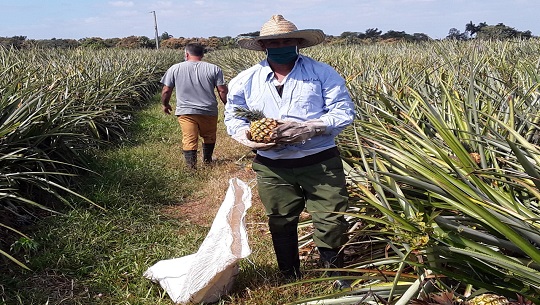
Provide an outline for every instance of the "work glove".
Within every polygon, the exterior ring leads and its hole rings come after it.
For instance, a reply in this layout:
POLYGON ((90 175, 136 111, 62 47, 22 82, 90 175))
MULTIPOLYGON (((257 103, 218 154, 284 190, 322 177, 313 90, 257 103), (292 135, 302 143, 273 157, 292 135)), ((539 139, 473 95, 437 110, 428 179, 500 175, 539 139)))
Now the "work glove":
POLYGON ((276 143, 287 144, 298 143, 302 143, 316 135, 323 134, 326 129, 326 126, 322 120, 311 120, 306 122, 284 121, 278 121, 278 126, 274 130, 270 138, 276 143))
POLYGON ((251 135, 249 131, 249 129, 244 128, 237 131, 232 137, 235 140, 242 144, 251 148, 251 149, 258 150, 267 150, 275 146, 277 144, 275 143, 260 143, 252 141, 251 140, 251 135))

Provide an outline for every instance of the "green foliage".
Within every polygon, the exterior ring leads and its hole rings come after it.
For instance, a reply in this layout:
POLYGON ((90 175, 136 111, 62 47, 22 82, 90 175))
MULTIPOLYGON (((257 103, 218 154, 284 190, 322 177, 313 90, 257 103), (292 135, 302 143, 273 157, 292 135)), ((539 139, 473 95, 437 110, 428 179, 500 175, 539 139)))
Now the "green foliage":
POLYGON ((12 48, 19 49, 23 48, 24 45, 26 40, 26 36, 15 36, 11 37, 0 37, 0 47, 7 48, 12 48))
MULTIPOLYGON (((403 263, 415 268, 410 272, 419 276, 428 270, 449 277, 442 284, 450 286, 468 284, 512 297, 519 294, 536 301, 540 295, 540 255, 537 223, 540 199, 537 182, 540 171, 540 151, 531 134, 539 134, 538 117, 538 70, 528 68, 537 65, 538 58, 537 43, 444 43, 418 47, 414 56, 397 54, 395 47, 383 49, 378 55, 392 53, 389 57, 396 62, 383 67, 374 68, 379 74, 360 74, 349 83, 353 95, 357 98, 359 120, 343 139, 341 144, 350 164, 350 180, 361 190, 360 197, 382 213, 390 225, 384 233, 394 254, 388 256, 396 260, 404 258, 404 254, 414 250, 417 255, 406 258, 403 263), (511 280, 506 274, 514 274, 511 280)), ((358 54, 358 58, 369 57, 376 54, 358 54)), ((363 65, 357 65, 358 69, 370 69, 363 65)), ((371 255, 373 264, 378 261, 371 255)))
POLYGON ((80 40, 80 46, 83 48, 93 49, 96 50, 103 49, 108 47, 104 40, 102 38, 96 37, 93 37, 89 38, 85 38, 80 40))
POLYGON ((163 32, 159 37, 160 42, 161 41, 171 38, 172 38, 174 37, 167 32, 163 32))
MULTIPOLYGON (((42 50, 20 51, 0 49, 0 93, 0 179, 0 215, 0 222, 7 226, 6 236, 19 234, 15 229, 36 220, 34 216, 40 209, 52 213, 58 203, 70 204, 64 197, 73 194, 74 176, 87 173, 87 155, 92 148, 105 147, 125 137, 125 128, 132 119, 132 112, 147 103, 159 86, 158 82, 161 75, 175 60, 175 55, 165 52, 159 59, 149 52, 124 52, 116 50, 89 51, 79 50, 42 50)), ((1 240, 0 248, 4 251, 11 245, 10 240, 1 240)))
POLYGON ((500 40, 523 39, 528 39, 533 38, 531 31, 520 31, 513 28, 500 23, 496 25, 489 25, 485 22, 480 23, 476 25, 471 21, 465 25, 465 33, 462 34, 465 39, 467 38, 467 33, 469 33, 470 37, 473 37, 484 40, 500 40))
POLYGON ((496 25, 491 25, 482 27, 477 31, 476 36, 478 39, 491 40, 505 40, 517 38, 527 39, 533 37, 530 31, 521 32, 511 27, 505 25, 500 23, 496 25))
POLYGON ((154 40, 150 40, 148 37, 144 36, 130 36, 120 39, 119 41, 116 45, 116 47, 123 49, 130 49, 151 48, 155 48, 155 42, 154 40))
POLYGON ((376 28, 371 28, 363 32, 343 32, 339 37, 326 39, 334 44, 361 44, 367 42, 372 42, 379 41, 383 42, 388 41, 399 41, 418 42, 432 40, 429 36, 423 33, 416 33, 412 35, 407 33, 403 31, 398 31, 390 30, 383 34, 382 32, 376 28))
POLYGON ((448 36, 447 34, 446 39, 462 41, 467 40, 468 38, 467 32, 461 33, 458 29, 454 28, 451 28, 449 31, 448 36))
POLYGON ((36 40, 33 47, 44 49, 74 49, 78 47, 80 45, 78 41, 74 39, 58 39, 52 38, 54 39, 40 40, 36 40))
POLYGON ((159 212, 160 208, 174 204, 191 194, 196 188, 193 178, 176 166, 170 166, 169 160, 176 157, 178 147, 171 144, 179 141, 179 133, 171 132, 178 128, 176 120, 167 120, 160 114, 159 97, 155 96, 153 106, 137 114, 129 130, 132 140, 120 146, 95 152, 88 167, 100 174, 86 177, 81 182, 81 193, 105 209, 100 209, 70 197, 73 209, 62 209, 64 214, 46 218, 33 227, 33 238, 21 237, 12 246, 15 257, 21 257, 33 272, 27 273, 18 268, 4 268, 1 277, 2 289, 1 299, 8 304, 41 304, 69 299, 70 304, 86 304, 99 303, 118 304, 124 302, 135 304, 171 304, 159 286, 142 277, 143 272, 151 265, 159 260, 187 255, 194 252, 208 229, 167 217, 159 212), (160 128, 160 137, 155 137, 156 128, 160 128), (41 286, 35 282, 42 280, 41 286), (164 135, 163 130, 171 131, 164 135))

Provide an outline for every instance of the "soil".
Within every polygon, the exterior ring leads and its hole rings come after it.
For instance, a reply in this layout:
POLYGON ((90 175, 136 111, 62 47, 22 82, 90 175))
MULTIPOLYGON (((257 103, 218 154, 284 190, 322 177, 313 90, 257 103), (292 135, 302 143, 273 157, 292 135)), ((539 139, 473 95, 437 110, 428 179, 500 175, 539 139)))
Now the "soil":
MULTIPOLYGON (((223 177, 221 170, 216 172, 216 176, 210 178, 208 182, 191 198, 179 205, 168 206, 164 208, 163 212, 167 215, 184 219, 194 224, 205 227, 211 226, 213 220, 224 198, 228 185, 228 179, 237 178, 247 183, 253 187, 253 183, 248 183, 255 180, 255 173, 248 167, 237 165, 233 165, 231 169, 227 171, 227 177, 223 177)), ((252 189, 252 209, 262 209, 262 205, 256 191, 252 189)), ((259 214, 261 211, 257 211, 259 214)))

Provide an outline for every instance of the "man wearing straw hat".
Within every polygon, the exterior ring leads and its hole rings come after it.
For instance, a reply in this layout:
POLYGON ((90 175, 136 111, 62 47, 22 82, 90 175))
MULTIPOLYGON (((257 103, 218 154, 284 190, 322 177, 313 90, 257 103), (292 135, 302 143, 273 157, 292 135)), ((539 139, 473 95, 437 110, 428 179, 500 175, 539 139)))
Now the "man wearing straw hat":
MULTIPOLYGON (((257 152, 252 166, 257 175, 258 192, 269 219, 268 223, 279 268, 285 278, 292 279, 301 277, 299 256, 297 227, 300 213, 305 209, 311 214, 315 230, 313 236, 324 268, 343 268, 343 252, 341 248, 346 242, 347 222, 342 214, 348 207, 348 196, 345 183, 345 177, 335 138, 345 127, 352 123, 355 114, 354 107, 343 78, 330 66, 298 53, 299 49, 317 45, 325 40, 325 34, 319 29, 298 30, 294 24, 280 15, 275 15, 261 27, 260 37, 240 37, 237 42, 242 48, 266 52, 266 59, 242 72, 230 82, 225 111, 225 123, 229 134, 237 141, 257 152), (272 132, 272 143, 258 143, 251 141, 248 121, 234 116, 237 107, 263 111, 266 117, 277 119, 279 124, 272 132)), ((336 281, 337 288, 343 288, 348 285, 346 281, 336 281)))

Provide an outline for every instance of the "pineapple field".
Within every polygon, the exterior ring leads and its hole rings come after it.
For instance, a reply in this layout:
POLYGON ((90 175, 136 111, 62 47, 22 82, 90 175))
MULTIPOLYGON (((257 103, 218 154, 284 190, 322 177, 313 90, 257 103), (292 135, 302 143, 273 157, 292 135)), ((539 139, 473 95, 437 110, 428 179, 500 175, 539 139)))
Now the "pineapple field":
MULTIPOLYGON (((386 43, 346 46, 323 45, 301 50, 305 54, 333 66, 345 79, 356 106, 357 118, 337 139, 347 173, 351 207, 346 216, 350 222, 349 241, 345 249, 347 278, 353 280, 353 289, 298 298, 298 304, 540 304, 540 40, 524 41, 438 41, 422 43, 386 43)), ((83 203, 97 210, 102 209, 100 201, 78 193, 78 176, 96 175, 87 168, 89 155, 130 139, 128 128, 137 112, 151 101, 160 88, 159 80, 167 68, 181 58, 178 52, 164 50, 124 51, 120 50, 20 51, 0 49, 0 119, 0 229, 0 254, 6 263, 25 270, 27 264, 12 253, 13 246, 32 248, 32 236, 18 229, 37 215, 48 215, 83 203)), ((231 49, 209 52, 204 59, 222 67, 227 81, 262 59, 263 52, 231 49)), ((158 292, 149 289, 145 299, 158 292)), ((309 242, 311 236, 305 233, 303 243, 309 242)), ((306 281, 287 285, 301 287, 306 281)), ((318 279, 308 279, 314 286, 318 279)), ((307 219, 302 228, 310 227, 307 219)))
MULTIPOLYGON (((158 54, 146 51, 94 50, 41 50, 19 51, 0 48, 0 215, 0 225, 6 234, 19 233, 16 227, 32 222, 35 213, 42 211, 55 213, 53 202, 70 205, 69 196, 81 196, 72 190, 74 176, 90 173, 86 167, 87 157, 93 149, 105 148, 126 137, 125 127, 130 123, 134 111, 147 103, 160 87, 159 80, 168 66, 178 60, 178 54, 171 51, 158 54)), ((0 254, 23 266, 20 262, 9 255, 5 250, 9 245, 7 239, 0 239, 0 254)))

